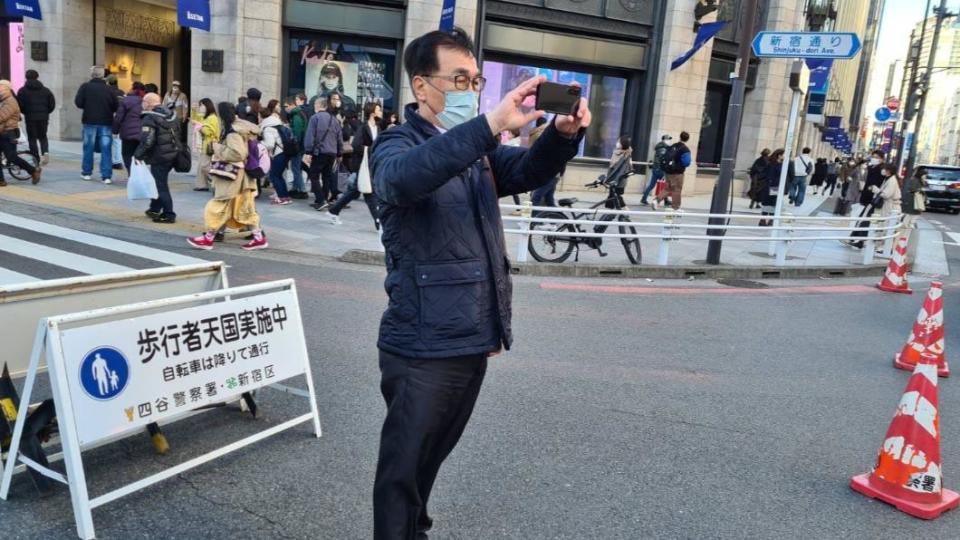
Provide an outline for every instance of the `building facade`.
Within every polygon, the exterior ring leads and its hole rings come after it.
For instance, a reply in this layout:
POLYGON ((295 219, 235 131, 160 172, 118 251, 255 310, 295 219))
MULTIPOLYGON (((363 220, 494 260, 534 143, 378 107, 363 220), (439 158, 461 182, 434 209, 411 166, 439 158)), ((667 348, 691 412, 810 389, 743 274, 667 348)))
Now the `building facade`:
MULTIPOLYGON (((46 57, 26 56, 26 67, 36 69, 62 105, 52 119, 51 131, 58 138, 75 139, 80 135, 79 112, 71 105, 76 88, 87 79, 89 66, 101 63, 117 74, 122 88, 137 80, 156 83, 165 90, 177 79, 194 102, 201 98, 233 102, 250 87, 260 88, 266 100, 302 92, 312 98, 337 90, 348 96, 347 106, 359 108, 368 100, 383 102, 384 109, 400 111, 412 98, 402 65, 404 44, 439 25, 442 0, 211 0, 211 28, 209 32, 176 26, 176 0, 40 0, 44 20, 23 21, 26 50, 45 42, 46 57)), ((689 131, 698 174, 688 174, 687 190, 708 191, 715 181, 737 53, 742 0, 458 0, 455 22, 475 37, 487 86, 481 97, 481 111, 489 109, 519 81, 538 73, 558 82, 581 82, 595 118, 576 161, 569 167, 564 182, 568 189, 594 179, 610 158, 619 135, 632 136, 636 160, 646 160, 661 135, 689 131), (680 68, 670 71, 670 63, 693 46, 696 23, 729 20, 727 27, 680 68)), ((762 148, 783 146, 787 125, 789 60, 751 60, 737 166, 741 176, 762 148)), ((792 31, 806 29, 813 0, 760 0, 755 29, 792 31)), ((852 7, 877 1, 837 0, 842 27, 863 31, 869 10, 852 7)), ((850 60, 850 68, 838 69, 844 114, 849 115, 859 63, 850 60)), ((632 192, 643 188, 635 181, 632 192)))

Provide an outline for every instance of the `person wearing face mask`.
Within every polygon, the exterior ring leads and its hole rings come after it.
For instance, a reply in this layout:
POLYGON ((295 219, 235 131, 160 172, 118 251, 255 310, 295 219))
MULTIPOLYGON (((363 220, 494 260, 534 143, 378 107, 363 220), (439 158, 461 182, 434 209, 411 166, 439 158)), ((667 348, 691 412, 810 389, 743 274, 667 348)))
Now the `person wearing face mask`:
MULTIPOLYGON (((764 194, 761 212, 762 216, 770 216, 774 215, 777 202, 779 196, 781 172, 784 165, 784 160, 785 150, 781 148, 776 150, 770 155, 767 166, 763 174, 763 184, 767 186, 764 194)), ((786 179, 788 182, 793 177, 794 167, 792 159, 787 165, 788 169, 786 179)), ((773 226, 773 220, 765 218, 760 220, 759 226, 773 226)))
POLYGON ((403 61, 416 102, 405 107, 405 124, 380 133, 372 151, 371 171, 380 206, 382 235, 387 269, 385 288, 390 299, 381 321, 378 344, 382 394, 387 405, 374 486, 374 537, 379 540, 424 537, 433 524, 426 507, 440 466, 455 447, 468 422, 485 376, 488 357, 511 347, 511 282, 498 199, 545 186, 576 153, 592 117, 586 100, 582 98, 574 115, 555 116, 530 148, 510 148, 499 144, 497 134, 532 124, 546 113, 522 110, 523 101, 533 96, 545 77, 536 76, 508 92, 493 110, 478 116, 479 96, 486 82, 479 69, 470 37, 460 28, 449 31, 432 31, 407 44, 403 61))
POLYGON ((927 169, 921 166, 917 168, 912 176, 903 182, 901 210, 904 215, 901 234, 906 236, 908 240, 907 255, 906 259, 908 268, 912 268, 916 255, 917 246, 919 242, 918 235, 911 232, 917 227, 916 223, 926 206, 924 196, 923 189, 928 186, 927 179, 927 169))
POLYGON ((884 159, 884 153, 878 150, 871 153, 866 170, 865 183, 861 193, 859 203, 865 207, 869 205, 873 199, 874 195, 870 187, 880 187, 884 183, 884 178, 881 174, 882 167, 884 159))
POLYGON ((353 145, 354 150, 349 168, 354 180, 349 183, 347 191, 337 199, 327 212, 327 217, 331 224, 336 225, 342 224, 339 214, 348 204, 363 195, 364 199, 374 223, 375 228, 379 230, 380 226, 376 195, 372 190, 372 185, 364 185, 370 179, 369 168, 369 152, 379 134, 379 126, 382 116, 382 108, 378 103, 368 102, 363 108, 366 121, 359 129, 353 139, 353 145), (365 179, 361 180, 359 175, 365 175, 365 179))
POLYGON ((332 203, 331 196, 333 192, 332 187, 337 181, 336 162, 343 154, 342 126, 336 115, 336 108, 328 107, 324 99, 319 99, 315 102, 316 112, 311 118, 305 134, 304 143, 304 149, 308 156, 309 166, 308 175, 315 198, 314 208, 319 211, 324 210, 332 203))
POLYGON ((186 93, 182 91, 180 81, 172 81, 170 90, 165 95, 162 102, 163 107, 174 112, 180 125, 180 135, 181 141, 185 143, 187 139, 188 125, 190 117, 190 102, 186 93))
POLYGON ((326 99, 329 103, 335 94, 339 96, 340 102, 337 106, 342 108, 342 114, 345 116, 350 116, 358 111, 354 100, 345 94, 343 82, 344 77, 340 66, 334 62, 328 62, 321 69, 318 81, 317 93, 311 101, 321 98, 326 99))

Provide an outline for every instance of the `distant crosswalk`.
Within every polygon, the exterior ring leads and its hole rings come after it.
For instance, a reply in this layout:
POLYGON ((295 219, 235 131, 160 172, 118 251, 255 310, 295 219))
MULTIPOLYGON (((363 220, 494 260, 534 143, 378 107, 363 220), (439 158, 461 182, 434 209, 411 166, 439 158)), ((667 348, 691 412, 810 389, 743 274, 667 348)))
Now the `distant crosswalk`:
POLYGON ((0 286, 33 281, 112 273, 177 265, 194 264, 204 262, 200 259, 50 224, 6 213, 0 212, 0 286))

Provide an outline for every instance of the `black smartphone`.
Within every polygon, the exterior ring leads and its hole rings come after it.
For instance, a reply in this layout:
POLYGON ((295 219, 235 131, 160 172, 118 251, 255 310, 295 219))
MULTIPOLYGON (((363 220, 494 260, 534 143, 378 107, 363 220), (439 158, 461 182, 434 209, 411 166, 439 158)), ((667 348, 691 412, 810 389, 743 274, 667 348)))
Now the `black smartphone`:
POLYGON ((535 109, 552 113, 564 115, 575 114, 581 95, 581 88, 578 86, 561 84, 550 82, 543 82, 537 88, 535 109))

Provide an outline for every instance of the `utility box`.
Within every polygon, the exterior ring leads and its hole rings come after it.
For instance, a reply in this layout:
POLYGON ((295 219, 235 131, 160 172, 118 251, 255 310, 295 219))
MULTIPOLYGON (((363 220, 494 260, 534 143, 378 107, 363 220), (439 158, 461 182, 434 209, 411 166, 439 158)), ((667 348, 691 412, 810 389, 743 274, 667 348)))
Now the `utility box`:
POLYGON ((810 71, 804 60, 797 60, 793 62, 791 69, 789 84, 790 88, 794 91, 805 95, 809 89, 810 71))

